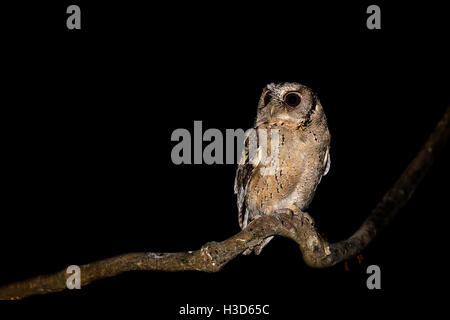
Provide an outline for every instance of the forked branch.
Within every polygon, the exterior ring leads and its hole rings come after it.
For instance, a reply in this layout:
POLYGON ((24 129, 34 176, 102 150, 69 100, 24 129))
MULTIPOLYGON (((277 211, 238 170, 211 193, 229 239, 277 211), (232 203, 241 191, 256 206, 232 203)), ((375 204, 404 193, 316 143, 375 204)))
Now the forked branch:
MULTIPOLYGON (((180 271, 194 271, 217 272, 226 264, 247 249, 255 246, 269 236, 277 235, 289 238, 298 243, 305 262, 311 267, 320 268, 329 267, 355 256, 363 250, 390 222, 409 199, 447 142, 449 135, 449 128, 450 106, 435 129, 419 152, 392 187, 387 192, 358 230, 348 239, 335 243, 329 244, 320 234, 316 228, 303 218, 301 212, 276 213, 256 219, 245 229, 228 239, 221 242, 208 242, 200 250, 194 251, 174 253, 150 253, 146 252, 125 254, 81 266, 81 285, 84 286, 96 280, 112 277, 123 272, 134 270, 144 270, 173 272, 180 271)), ((63 270, 53 274, 41 276, 0 287, 0 299, 21 299, 32 295, 43 294, 61 291, 66 288, 66 280, 70 275, 63 270)))

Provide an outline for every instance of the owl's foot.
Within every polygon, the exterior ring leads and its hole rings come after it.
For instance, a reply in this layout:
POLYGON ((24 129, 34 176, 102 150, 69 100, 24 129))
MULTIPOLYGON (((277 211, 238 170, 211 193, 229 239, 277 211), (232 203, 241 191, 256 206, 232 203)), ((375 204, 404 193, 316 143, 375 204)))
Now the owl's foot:
POLYGON ((287 215, 288 217, 292 217, 294 215, 294 211, 292 209, 288 208, 281 208, 283 209, 279 209, 275 211, 275 213, 281 216, 282 215, 287 215))
POLYGON ((294 215, 300 218, 302 225, 306 223, 310 224, 310 225, 314 226, 314 219, 307 213, 302 211, 296 207, 294 206, 289 206, 291 207, 279 209, 275 211, 275 214, 279 216, 283 216, 284 215, 288 216, 288 218, 290 218, 294 215))
POLYGON ((299 212, 301 213, 297 213, 301 216, 302 225, 306 223, 308 223, 313 226, 315 225, 314 219, 307 213, 305 212, 299 212))
MULTIPOLYGON (((315 223, 313 218, 307 213, 300 210, 297 206, 293 205, 292 205, 285 209, 281 209, 282 211, 284 210, 288 210, 292 212, 295 215, 299 216, 301 220, 302 224, 308 223, 313 226, 314 226, 315 223)), ((278 209, 277 213, 279 211, 278 209)))

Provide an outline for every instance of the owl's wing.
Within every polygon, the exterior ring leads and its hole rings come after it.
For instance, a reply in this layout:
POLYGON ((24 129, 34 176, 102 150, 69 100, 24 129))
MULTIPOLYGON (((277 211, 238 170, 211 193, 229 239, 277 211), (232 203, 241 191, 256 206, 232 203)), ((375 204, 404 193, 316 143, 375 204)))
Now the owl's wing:
POLYGON ((324 158, 323 163, 323 172, 314 188, 314 192, 319 184, 320 184, 322 177, 326 175, 329 171, 331 163, 330 150, 330 146, 328 145, 326 149, 324 158))
MULTIPOLYGON (((250 159, 249 150, 249 135, 246 135, 244 142, 244 146, 242 152, 241 158, 237 169, 235 178, 234 191, 237 196, 238 216, 239 224, 242 230, 247 226, 249 212, 246 206, 247 187, 250 180, 255 170, 259 163, 260 158, 256 160, 250 159)), ((258 146, 257 153, 260 156, 260 151, 258 146)))

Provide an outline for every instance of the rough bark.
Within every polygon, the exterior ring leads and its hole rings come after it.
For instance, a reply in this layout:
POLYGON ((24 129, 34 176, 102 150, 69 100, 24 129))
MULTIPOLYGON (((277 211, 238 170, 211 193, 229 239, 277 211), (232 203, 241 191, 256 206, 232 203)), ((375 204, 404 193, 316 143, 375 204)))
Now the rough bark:
MULTIPOLYGON (((269 236, 277 235, 289 238, 298 243, 305 263, 313 268, 322 268, 329 267, 355 256, 363 250, 390 222, 409 199, 447 142, 449 135, 449 128, 450 106, 435 129, 419 152, 392 187, 387 192, 358 230, 348 239, 335 243, 328 243, 315 227, 311 225, 301 212, 294 212, 286 210, 256 219, 244 230, 224 241, 206 243, 201 249, 194 251, 174 253, 150 253, 146 252, 125 254, 81 266, 81 285, 84 286, 96 280, 111 277, 124 272, 134 270, 165 271, 169 272, 190 271, 217 272, 227 263, 239 255, 245 250, 254 246, 269 236)), ((69 275, 65 270, 53 274, 41 276, 0 287, 0 299, 21 299, 33 295, 57 292, 66 289, 66 280, 69 275)))

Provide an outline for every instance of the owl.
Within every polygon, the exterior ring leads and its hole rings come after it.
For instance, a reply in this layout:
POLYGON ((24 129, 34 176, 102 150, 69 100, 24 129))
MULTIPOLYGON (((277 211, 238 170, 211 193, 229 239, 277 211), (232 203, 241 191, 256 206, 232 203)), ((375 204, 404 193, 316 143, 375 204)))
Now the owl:
MULTIPOLYGON (((271 83, 264 88, 259 101, 254 128, 247 131, 242 154, 236 174, 234 190, 237 195, 239 226, 243 229, 253 220, 280 210, 291 210, 295 213, 306 209, 312 200, 317 186, 330 167, 330 135, 325 114, 321 104, 315 93, 309 87, 296 83, 271 83)), ((244 252, 244 254, 254 253, 259 255, 264 246, 274 237, 269 237, 255 247, 244 252)), ((313 223, 312 218, 305 214, 308 218, 313 223)))

